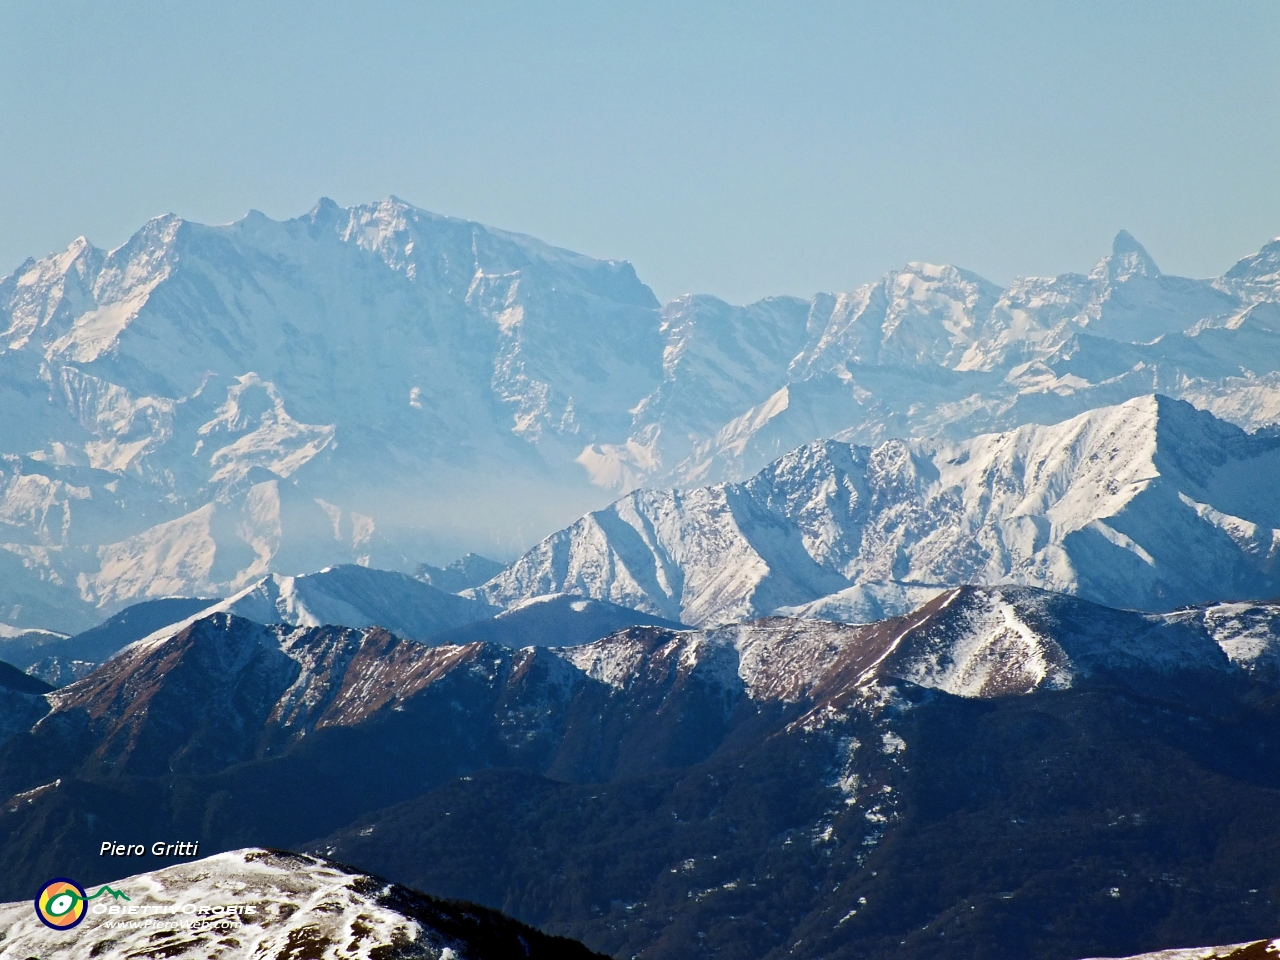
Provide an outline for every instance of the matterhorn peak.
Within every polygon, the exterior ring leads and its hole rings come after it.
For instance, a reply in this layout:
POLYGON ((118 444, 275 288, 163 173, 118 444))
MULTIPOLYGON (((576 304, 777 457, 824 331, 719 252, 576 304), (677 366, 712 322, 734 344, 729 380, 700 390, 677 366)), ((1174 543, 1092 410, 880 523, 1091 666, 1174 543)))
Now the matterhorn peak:
POLYGON ((1100 261, 1090 275, 1096 279, 1108 279, 1113 282, 1123 282, 1135 276, 1157 277, 1161 275, 1161 271, 1144 247, 1128 231, 1121 229, 1113 240, 1112 253, 1100 261))

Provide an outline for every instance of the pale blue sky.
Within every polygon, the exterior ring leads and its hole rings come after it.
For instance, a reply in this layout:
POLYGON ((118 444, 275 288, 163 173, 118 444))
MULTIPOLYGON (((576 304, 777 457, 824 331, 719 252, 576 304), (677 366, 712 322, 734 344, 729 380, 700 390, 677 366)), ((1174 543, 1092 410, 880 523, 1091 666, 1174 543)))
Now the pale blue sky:
POLYGON ((1134 232, 1166 271, 1211 276, 1280 233, 1280 2, 756 3, 671 2, 153 3, 5 0, 0 15, 0 275, 83 234, 102 246, 116 246, 150 216, 170 211, 204 222, 229 222, 254 207, 280 219, 304 213, 323 194, 347 205, 395 194, 426 208, 517 230, 593 255, 630 259, 661 298, 702 290, 740 302, 770 294, 849 289, 913 258, 961 264, 1002 282, 1017 274, 1087 270, 1121 227, 1134 232))

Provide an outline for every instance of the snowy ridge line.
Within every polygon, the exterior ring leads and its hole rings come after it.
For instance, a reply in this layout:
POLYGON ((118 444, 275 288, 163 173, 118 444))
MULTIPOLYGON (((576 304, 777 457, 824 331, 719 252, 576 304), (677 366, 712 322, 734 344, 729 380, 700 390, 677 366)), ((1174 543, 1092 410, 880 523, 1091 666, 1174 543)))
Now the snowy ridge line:
MULTIPOLYGON (((1183 629, 1192 612, 1156 616, 1115 610, 1025 587, 966 587, 948 591, 912 614, 868 625, 772 618, 696 631, 677 632, 635 628, 590 644, 553 651, 585 674, 620 691, 637 681, 647 661, 677 659, 684 671, 724 685, 740 684, 747 696, 757 700, 841 700, 880 678, 891 677, 963 697, 990 697, 1066 688, 1100 672, 1147 670, 1161 675, 1186 670, 1224 676, 1236 671, 1262 676, 1257 660, 1267 665, 1280 649, 1280 628, 1254 641, 1267 652, 1246 663, 1227 655, 1236 624, 1183 629)), ((1237 621, 1280 617, 1270 606, 1241 604, 1236 607, 1237 621)))
POLYGON ((398 708, 435 684, 462 671, 479 671, 494 691, 523 684, 537 673, 540 694, 558 703, 573 695, 582 680, 592 680, 623 694, 635 687, 695 682, 761 702, 843 704, 879 680, 895 679, 962 697, 997 697, 1070 687, 1095 675, 1166 677, 1188 671, 1207 676, 1247 676, 1280 683, 1280 615, 1275 604, 1218 605, 1161 615, 1120 611, 1026 587, 966 587, 948 591, 909 615, 865 625, 773 617, 703 630, 639 626, 578 646, 513 648, 484 642, 428 646, 395 637, 383 629, 262 625, 221 612, 208 616, 165 638, 135 644, 84 679, 43 696, 53 713, 30 719, 38 727, 57 715, 84 710, 129 729, 146 722, 148 702, 182 660, 197 672, 217 669, 219 689, 208 694, 216 701, 232 695, 239 675, 279 676, 278 688, 262 706, 264 718, 290 740, 322 727, 354 725, 385 710, 398 708), (1241 655, 1240 636, 1247 636, 1248 656, 1241 655), (559 662, 570 672, 540 669, 559 662))
MULTIPOLYGON (((896 650, 903 639, 923 622, 923 618, 914 622, 909 622, 902 632, 895 636, 883 653, 865 670, 860 678, 860 682, 864 682, 872 677, 876 668, 890 655, 896 650)), ((960 594, 959 590, 950 591, 937 611, 940 612, 946 609, 960 594)))
POLYGON ((425 640, 440 632, 494 615, 498 611, 483 603, 447 593, 404 574, 346 565, 297 576, 269 575, 239 592, 160 629, 135 642, 135 646, 151 647, 200 620, 216 613, 227 613, 260 623, 305 626, 337 625, 355 628, 381 626, 406 639, 425 640))
POLYGON ((703 627, 777 613, 845 617, 865 622, 906 612, 948 585, 1019 583, 1078 595, 1114 607, 1159 610, 1208 601, 1280 595, 1280 506, 1257 478, 1280 470, 1280 437, 1251 435, 1178 401, 1148 395, 1049 426, 1032 425, 962 441, 888 441, 873 449, 831 441, 808 443, 771 464, 750 480, 682 491, 639 490, 553 534, 472 594, 504 607, 549 592, 575 592, 703 627))

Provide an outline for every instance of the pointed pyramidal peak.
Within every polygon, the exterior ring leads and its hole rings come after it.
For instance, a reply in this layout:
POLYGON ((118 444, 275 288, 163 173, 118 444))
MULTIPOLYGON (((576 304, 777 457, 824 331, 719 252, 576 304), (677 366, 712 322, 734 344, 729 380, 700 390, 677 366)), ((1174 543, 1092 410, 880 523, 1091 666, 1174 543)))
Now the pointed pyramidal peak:
POLYGON ((1108 279, 1113 282, 1124 282, 1135 276, 1156 277, 1161 276, 1161 271, 1144 247, 1127 230, 1120 230, 1113 241, 1112 253, 1100 261, 1091 274, 1094 279, 1108 279))

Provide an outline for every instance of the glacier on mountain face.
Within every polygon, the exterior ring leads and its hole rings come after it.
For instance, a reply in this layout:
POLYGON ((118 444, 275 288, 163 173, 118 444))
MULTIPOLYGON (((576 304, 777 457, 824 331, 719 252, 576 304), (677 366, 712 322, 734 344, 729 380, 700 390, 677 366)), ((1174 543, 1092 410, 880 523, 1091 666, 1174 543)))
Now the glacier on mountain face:
MULTIPOLYGON (((474 223, 437 216, 394 199, 345 209, 323 200, 308 215, 281 223, 256 213, 223 227, 157 217, 117 250, 100 251, 81 237, 61 253, 28 262, 0 283, 0 604, 0 622, 75 631, 136 600, 173 594, 230 595, 272 573, 295 574, 342 562, 406 570, 471 547, 508 556, 621 491, 745 480, 767 463, 818 436, 874 446, 895 438, 965 439, 1030 423, 1051 423, 1152 392, 1182 398, 1251 430, 1280 422, 1280 240, 1210 281, 1165 276, 1133 237, 1123 233, 1091 274, 1017 279, 1005 290, 956 267, 913 263, 853 292, 734 306, 708 296, 685 296, 662 307, 627 263, 593 259, 474 223)), ((809 589, 780 593, 780 605, 814 599, 809 589)))

